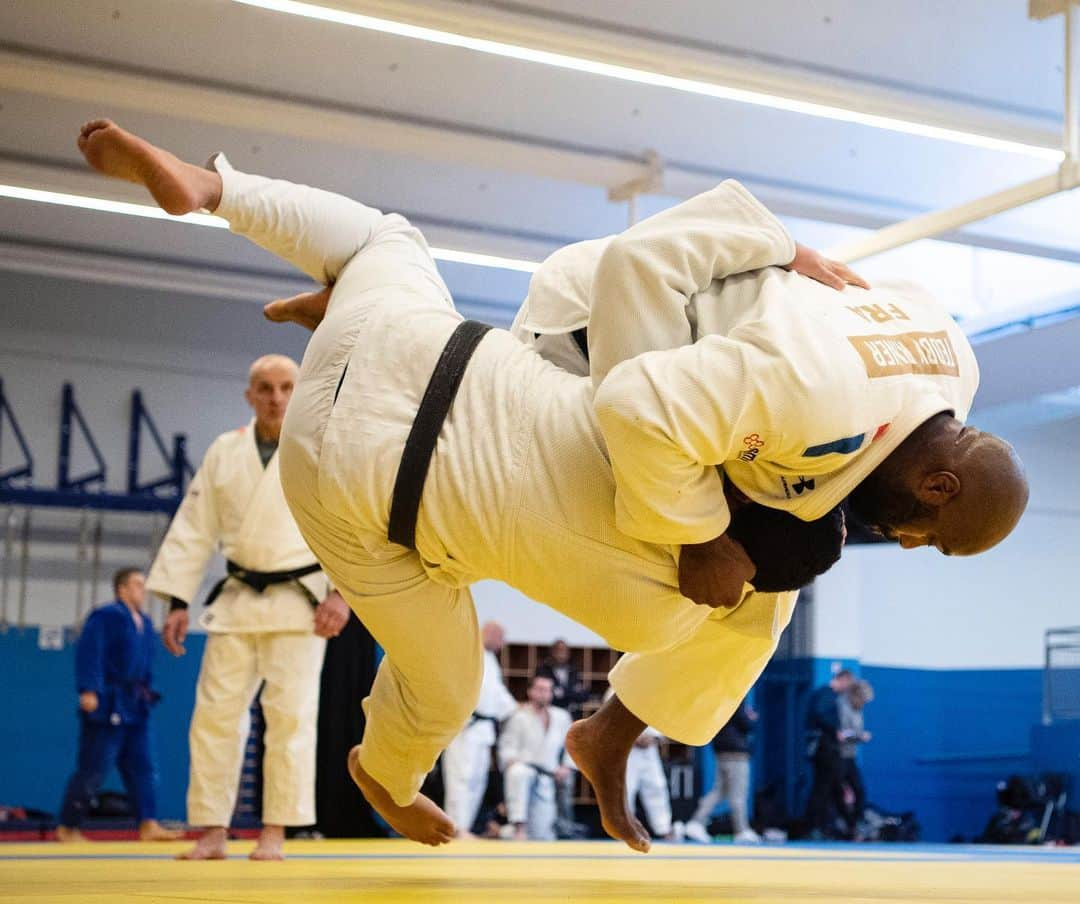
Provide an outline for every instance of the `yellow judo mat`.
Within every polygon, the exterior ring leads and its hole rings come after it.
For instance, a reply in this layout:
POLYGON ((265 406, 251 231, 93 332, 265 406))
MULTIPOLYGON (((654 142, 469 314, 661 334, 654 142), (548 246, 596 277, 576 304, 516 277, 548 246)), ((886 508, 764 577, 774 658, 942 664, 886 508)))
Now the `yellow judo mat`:
POLYGON ((62 846, 56 843, 0 844, 0 902, 105 904, 109 902, 304 904, 359 902, 547 902, 750 902, 754 904, 854 902, 981 904, 985 902, 1024 902, 1028 904, 1078 904, 1080 900, 1080 850, 927 846, 767 846, 761 847, 656 845, 649 855, 637 855, 618 844, 602 842, 525 843, 466 841, 433 851, 403 840, 290 842, 286 847, 288 859, 281 863, 255 863, 244 859, 253 842, 234 842, 227 862, 185 863, 171 859, 185 845, 106 842, 62 846))

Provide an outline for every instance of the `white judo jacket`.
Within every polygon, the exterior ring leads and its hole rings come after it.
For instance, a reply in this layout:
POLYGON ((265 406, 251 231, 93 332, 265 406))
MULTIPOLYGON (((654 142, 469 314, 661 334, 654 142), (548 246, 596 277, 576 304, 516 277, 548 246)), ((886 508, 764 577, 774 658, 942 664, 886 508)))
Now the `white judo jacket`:
POLYGON ((779 239, 771 251, 763 240, 776 220, 737 183, 725 182, 718 188, 639 223, 617 237, 576 244, 555 254, 534 274, 526 305, 515 321, 514 333, 545 354, 543 340, 559 335, 553 362, 573 358, 566 333, 588 324, 589 358, 598 419, 615 475, 617 527, 629 535, 650 542, 680 544, 702 543, 723 533, 730 521, 718 465, 750 499, 809 520, 821 517, 841 501, 922 422, 944 410, 964 421, 978 385, 978 366, 967 338, 949 315, 926 291, 911 283, 879 284, 869 291, 852 287, 840 292, 772 265, 795 253, 779 239))
MULTIPOLYGON (((219 549, 226 558, 254 571, 279 571, 296 569, 315 563, 315 558, 305 543, 286 504, 280 481, 277 452, 264 468, 259 455, 253 423, 221 435, 211 444, 166 534, 148 575, 147 588, 160 595, 194 603, 211 555, 219 549)), ((236 580, 228 580, 214 603, 204 611, 199 622, 209 632, 309 632, 313 630, 313 608, 303 593, 292 583, 272 585, 262 595, 236 580)), ((319 601, 327 594, 327 581, 320 571, 301 579, 319 601)))

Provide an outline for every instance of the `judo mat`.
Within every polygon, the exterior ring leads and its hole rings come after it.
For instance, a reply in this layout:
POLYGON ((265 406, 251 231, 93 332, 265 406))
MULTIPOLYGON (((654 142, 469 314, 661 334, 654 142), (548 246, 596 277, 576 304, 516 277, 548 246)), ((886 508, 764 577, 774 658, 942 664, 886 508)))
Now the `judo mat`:
POLYGON ((112 842, 61 845, 54 843, 0 844, 0 902, 104 904, 110 902, 309 904, 316 902, 497 902, 519 904, 534 902, 744 902, 758 904, 802 902, 907 902, 1075 904, 1080 900, 1080 848, 1047 849, 914 845, 866 846, 787 845, 772 847, 655 845, 650 855, 637 855, 618 844, 603 842, 520 843, 504 842, 458 842, 434 851, 397 839, 354 841, 300 841, 287 843, 285 863, 255 863, 245 859, 253 842, 233 842, 228 861, 189 863, 171 859, 185 845, 112 842))

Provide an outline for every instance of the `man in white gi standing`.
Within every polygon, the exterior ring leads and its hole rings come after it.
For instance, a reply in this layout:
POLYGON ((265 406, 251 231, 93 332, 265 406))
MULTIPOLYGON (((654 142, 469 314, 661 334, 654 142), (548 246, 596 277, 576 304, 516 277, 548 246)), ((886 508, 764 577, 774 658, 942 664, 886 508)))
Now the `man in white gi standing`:
POLYGON ((864 517, 907 547, 933 545, 945 553, 976 554, 1008 536, 1027 504, 1027 482, 1009 444, 963 425, 978 380, 974 355, 955 324, 925 295, 875 291, 864 305, 837 305, 833 291, 769 265, 781 244, 790 262, 795 250, 781 226, 744 190, 736 207, 719 188, 643 222, 612 242, 597 267, 593 316, 602 297, 635 318, 648 307, 680 336, 654 342, 663 329, 614 337, 591 381, 560 372, 502 330, 485 331, 457 314, 421 235, 405 220, 323 191, 237 172, 219 154, 209 170, 193 166, 102 119, 83 126, 79 146, 94 169, 145 186, 168 213, 213 209, 238 231, 333 289, 320 309, 282 303, 269 314, 315 326, 282 438, 282 478, 291 508, 313 552, 387 653, 366 704, 365 739, 349 758, 352 775, 371 804, 403 835, 432 845, 452 839, 454 823, 419 790, 423 777, 472 712, 482 675, 481 643, 468 585, 484 577, 500 579, 553 606, 627 652, 609 676, 616 694, 597 714, 571 727, 567 748, 596 791, 606 831, 645 851, 649 836, 625 808, 625 757, 647 723, 684 743, 703 743, 717 731, 764 667, 790 614, 793 595, 777 591, 769 604, 739 605, 747 581, 766 591, 756 557, 736 534, 721 469, 751 500, 814 523, 858 487, 864 517), (756 256, 764 269, 725 281, 727 328, 685 348, 686 300, 756 256), (419 625, 439 648, 417 643, 419 625), (640 355, 642 341, 666 350, 640 355))
POLYGON ((227 560, 229 575, 215 590, 216 595, 200 620, 208 635, 200 671, 190 730, 190 773, 187 804, 189 823, 205 828, 195 846, 182 859, 220 859, 226 855, 227 830, 235 806, 244 750, 250 728, 249 707, 262 683, 261 706, 265 718, 262 829, 252 860, 281 860, 285 826, 315 823, 314 786, 319 679, 327 637, 336 636, 347 622, 348 607, 338 593, 327 593, 327 582, 289 512, 282 490, 276 453, 282 422, 297 378, 297 364, 283 355, 266 355, 252 364, 245 396, 255 415, 248 425, 219 436, 209 448, 162 543, 148 577, 148 587, 172 603, 163 631, 163 641, 173 655, 183 655, 188 625, 188 606, 199 588, 211 555, 220 548, 227 560))
POLYGON ((572 771, 565 749, 567 734, 571 724, 571 717, 565 708, 552 706, 554 681, 544 675, 534 675, 529 682, 526 702, 510 716, 499 739, 498 752, 500 766, 503 771, 504 791, 508 822, 513 827, 515 840, 554 840, 557 809, 556 794, 558 785, 570 778, 572 771))
POLYGON ((456 835, 460 838, 473 837, 471 831, 485 793, 492 764, 492 749, 495 745, 497 726, 508 718, 518 708, 518 703, 504 685, 498 654, 504 645, 505 631, 499 623, 490 620, 481 627, 481 637, 484 649, 482 682, 475 709, 469 721, 447 747, 442 756, 442 768, 445 792, 444 809, 456 826, 456 835))

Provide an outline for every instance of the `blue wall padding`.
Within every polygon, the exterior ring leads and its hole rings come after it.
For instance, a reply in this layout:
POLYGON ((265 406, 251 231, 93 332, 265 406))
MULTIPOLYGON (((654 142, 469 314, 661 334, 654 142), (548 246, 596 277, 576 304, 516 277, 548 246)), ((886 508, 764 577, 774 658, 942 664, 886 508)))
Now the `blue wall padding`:
MULTIPOLYGON (((0 804, 27 806, 57 814, 65 784, 75 764, 77 737, 77 699, 74 683, 74 647, 71 638, 61 651, 39 650, 37 627, 24 629, 13 629, 0 636, 0 695, 8 708, 9 730, 0 746, 0 804)), ((184 819, 188 771, 188 728, 194 701, 195 685, 206 636, 188 635, 185 657, 175 658, 161 647, 154 662, 155 686, 164 698, 152 713, 152 728, 160 777, 159 796, 159 818, 184 819)), ((120 790, 122 786, 116 770, 106 779, 105 788, 120 790)))

